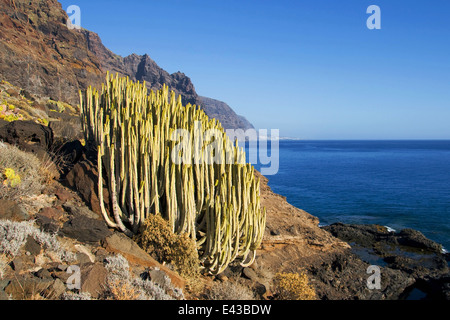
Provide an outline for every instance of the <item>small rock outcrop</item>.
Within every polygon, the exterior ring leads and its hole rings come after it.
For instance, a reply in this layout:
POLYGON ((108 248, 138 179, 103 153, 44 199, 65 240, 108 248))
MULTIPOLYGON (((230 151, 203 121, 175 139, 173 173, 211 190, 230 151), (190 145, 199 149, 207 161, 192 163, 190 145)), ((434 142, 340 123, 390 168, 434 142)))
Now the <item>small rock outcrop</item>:
POLYGON ((14 121, 0 127, 0 140, 9 144, 18 146, 22 150, 35 153, 41 160, 53 144, 53 131, 49 128, 40 124, 38 124, 33 121, 14 121))

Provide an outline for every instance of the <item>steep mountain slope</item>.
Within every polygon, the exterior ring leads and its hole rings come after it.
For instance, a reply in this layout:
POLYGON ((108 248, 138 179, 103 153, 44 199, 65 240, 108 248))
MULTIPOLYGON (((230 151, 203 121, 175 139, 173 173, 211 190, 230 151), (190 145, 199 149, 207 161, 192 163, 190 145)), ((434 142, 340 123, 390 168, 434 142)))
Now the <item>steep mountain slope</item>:
POLYGON ((171 74, 161 68, 152 60, 148 54, 142 55, 132 54, 126 57, 122 57, 114 53, 104 46, 100 38, 96 33, 86 30, 82 30, 88 44, 89 50, 95 54, 100 60, 102 70, 104 70, 130 77, 133 81, 146 81, 148 88, 155 90, 162 88, 162 84, 166 84, 177 93, 181 95, 184 104, 190 103, 200 105, 209 117, 218 119, 222 124, 225 129, 245 129, 254 128, 252 124, 245 118, 236 114, 231 107, 224 102, 209 98, 200 96, 196 93, 195 88, 190 78, 183 73, 179 72, 171 74))
POLYGON ((96 33, 86 30, 80 30, 86 40, 89 50, 99 58, 101 68, 104 72, 109 71, 113 73, 118 73, 123 76, 127 76, 134 81, 146 81, 148 88, 155 90, 160 89, 163 83, 167 85, 178 94, 182 96, 183 103, 199 104, 200 102, 194 86, 189 77, 180 72, 170 74, 161 68, 146 54, 142 56, 136 54, 132 54, 126 57, 122 57, 113 53, 113 52, 104 46, 100 38, 96 33))
POLYGON ((68 30, 66 25, 67 15, 62 9, 60 3, 55 0, 41 0, 33 1, 17 0, 13 1, 7 0, 0 0, 0 77, 32 93, 50 97, 55 100, 61 100, 76 104, 78 90, 86 88, 89 84, 98 85, 103 78, 103 72, 100 67, 99 59, 90 51, 82 34, 68 30))
POLYGON ((254 129, 253 125, 244 117, 237 115, 231 107, 224 102, 209 98, 200 96, 200 104, 205 111, 208 116, 219 119, 224 129, 237 129, 237 128, 246 130, 249 129, 254 129))
MULTIPOLYGON (((141 56, 134 54, 124 57, 115 54, 104 46, 99 36, 93 32, 86 30, 69 30, 67 23, 68 17, 58 0, 39 0, 35 1, 17 0, 0 0, 0 77, 26 90, 31 93, 74 104, 78 103, 78 91, 86 88, 90 85, 98 86, 102 82, 107 71, 130 77, 133 80, 146 81, 149 89, 159 89, 165 83, 178 94, 182 96, 183 103, 188 103, 200 105, 202 101, 196 92, 191 79, 181 72, 170 74, 161 68, 146 54, 141 56)), ((211 105, 205 108, 206 113, 222 122, 237 126, 232 128, 241 128, 241 120, 229 107, 219 112, 211 112, 211 105)), ((216 102, 214 109, 224 105, 220 102, 216 102)))

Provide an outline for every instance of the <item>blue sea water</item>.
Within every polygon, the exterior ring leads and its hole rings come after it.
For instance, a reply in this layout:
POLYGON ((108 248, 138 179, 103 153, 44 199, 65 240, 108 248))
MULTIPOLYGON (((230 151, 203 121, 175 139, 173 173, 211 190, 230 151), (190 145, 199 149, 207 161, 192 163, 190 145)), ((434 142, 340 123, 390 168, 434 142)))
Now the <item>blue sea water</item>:
MULTIPOLYGON (((427 237, 443 245, 445 249, 450 250, 450 141, 288 141, 280 141, 279 154, 280 167, 276 175, 268 176, 270 186, 274 192, 286 196, 289 203, 310 213, 320 219, 322 225, 338 222, 364 224, 378 224, 388 226, 396 230, 407 228, 419 230, 427 237)), ((261 164, 254 164, 257 170, 261 168, 261 164)))

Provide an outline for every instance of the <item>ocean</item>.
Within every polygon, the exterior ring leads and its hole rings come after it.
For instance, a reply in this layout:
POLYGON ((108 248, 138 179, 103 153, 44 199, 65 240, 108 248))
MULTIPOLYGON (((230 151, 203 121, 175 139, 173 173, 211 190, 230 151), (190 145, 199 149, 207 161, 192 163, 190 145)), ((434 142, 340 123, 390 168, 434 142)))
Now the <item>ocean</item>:
MULTIPOLYGON (((410 228, 420 231, 428 238, 442 244, 446 250, 450 250, 450 141, 332 141, 306 141, 280 140, 279 145, 279 169, 277 174, 268 176, 270 186, 274 192, 286 196, 289 203, 319 218, 322 226, 337 222, 361 224, 379 224, 398 230, 410 228)), ((261 164, 255 163, 255 168, 261 171, 261 164)))

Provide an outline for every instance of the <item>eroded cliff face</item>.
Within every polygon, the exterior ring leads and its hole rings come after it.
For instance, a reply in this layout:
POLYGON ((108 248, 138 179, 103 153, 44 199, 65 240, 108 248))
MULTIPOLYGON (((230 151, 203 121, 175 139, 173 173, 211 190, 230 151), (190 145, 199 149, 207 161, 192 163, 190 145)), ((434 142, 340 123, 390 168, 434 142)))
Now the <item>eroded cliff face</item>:
POLYGON ((90 85, 98 85, 104 77, 99 60, 89 49, 83 34, 69 30, 66 23, 68 17, 58 1, 52 0, 27 1, 23 0, 0 0, 0 77, 32 93, 71 103, 78 103, 78 90, 83 89, 90 85))
POLYGON ((227 104, 221 101, 205 97, 199 97, 201 106, 209 117, 219 119, 224 129, 241 129, 245 130, 250 129, 254 129, 254 126, 245 118, 236 114, 234 110, 227 104))
POLYGON ((190 78, 180 72, 170 74, 166 71, 158 66, 154 60, 152 60, 148 54, 142 55, 132 54, 126 57, 122 57, 114 53, 103 45, 100 37, 94 32, 86 30, 80 30, 86 40, 89 50, 99 58, 101 68, 104 72, 108 71, 112 73, 117 73, 123 76, 128 76, 132 80, 141 82, 145 81, 149 90, 157 90, 161 88, 163 84, 168 85, 171 90, 182 96, 182 100, 184 104, 190 103, 199 105, 200 101, 190 78))
POLYGON ((0 77, 32 93, 73 104, 79 103, 78 92, 85 89, 90 85, 98 86, 103 82, 106 72, 117 73, 122 76, 126 76, 135 81, 145 81, 149 89, 156 90, 161 88, 164 83, 177 94, 182 96, 182 100, 184 104, 190 103, 202 106, 207 114, 226 124, 226 128, 236 129, 250 126, 239 118, 230 107, 223 108, 224 103, 211 99, 207 104, 199 97, 190 78, 181 72, 170 74, 159 66, 147 54, 143 55, 132 54, 126 57, 122 57, 114 53, 103 45, 100 37, 96 33, 83 29, 79 30, 67 28, 68 15, 57 0, 40 0, 36 1, 16 0, 0 0, 0 77))

